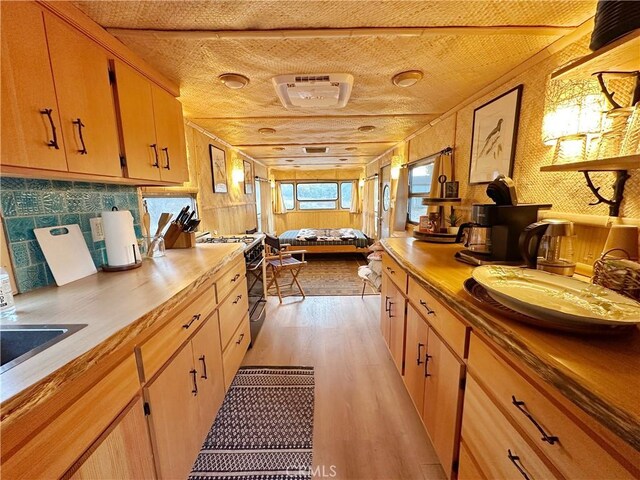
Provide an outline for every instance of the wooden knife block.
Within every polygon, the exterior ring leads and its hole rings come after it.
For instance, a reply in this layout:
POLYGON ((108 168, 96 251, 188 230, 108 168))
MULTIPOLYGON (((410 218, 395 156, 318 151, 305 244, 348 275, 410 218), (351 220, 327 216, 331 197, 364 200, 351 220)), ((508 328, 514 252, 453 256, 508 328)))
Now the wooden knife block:
POLYGON ((180 232, 180 233, 175 241, 172 246, 166 246, 166 248, 176 249, 180 249, 189 248, 195 247, 196 241, 195 232, 180 232))

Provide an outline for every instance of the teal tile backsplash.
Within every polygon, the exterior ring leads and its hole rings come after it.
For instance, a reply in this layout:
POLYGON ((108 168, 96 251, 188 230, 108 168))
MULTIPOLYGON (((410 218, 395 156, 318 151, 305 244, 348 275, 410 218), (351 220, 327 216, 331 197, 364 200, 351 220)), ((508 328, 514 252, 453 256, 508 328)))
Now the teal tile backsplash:
POLYGON ((83 182, 73 182, 53 180, 40 180, 2 177, 0 181, 0 207, 4 220, 18 288, 21 293, 56 283, 33 233, 34 228, 71 224, 79 224, 97 269, 107 262, 104 241, 94 242, 91 237, 90 219, 100 215, 101 210, 110 210, 114 205, 123 210, 131 210, 137 237, 141 237, 137 187, 83 182))

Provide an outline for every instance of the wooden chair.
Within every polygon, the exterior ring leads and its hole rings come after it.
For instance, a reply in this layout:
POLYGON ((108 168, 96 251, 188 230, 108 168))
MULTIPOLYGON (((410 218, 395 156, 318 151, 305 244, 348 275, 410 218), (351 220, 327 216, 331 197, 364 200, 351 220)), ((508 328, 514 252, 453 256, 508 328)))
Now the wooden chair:
POLYGON ((279 238, 266 234, 265 239, 266 255, 265 260, 267 263, 267 268, 271 270, 272 277, 267 287, 267 292, 274 283, 280 303, 282 303, 282 296, 278 279, 281 273, 286 271, 290 271, 292 275, 292 280, 288 287, 292 287, 295 282, 303 298, 305 298, 305 293, 297 278, 301 271, 307 262, 304 260, 305 250, 297 250, 295 251, 289 250, 290 244, 281 244, 279 238), (294 258, 293 254, 302 254, 301 260, 294 258))

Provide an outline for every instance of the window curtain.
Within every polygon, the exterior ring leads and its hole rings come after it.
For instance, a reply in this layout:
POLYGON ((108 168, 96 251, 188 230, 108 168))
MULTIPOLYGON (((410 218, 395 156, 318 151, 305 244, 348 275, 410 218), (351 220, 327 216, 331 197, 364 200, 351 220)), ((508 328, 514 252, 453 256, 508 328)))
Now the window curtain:
POLYGON ((260 184, 260 194, 262 218, 262 231, 266 233, 274 233, 274 222, 273 209, 271 208, 272 202, 272 190, 276 190, 270 187, 270 183, 266 181, 262 181, 260 184))
POLYGON ((287 210, 285 206, 283 195, 280 182, 276 182, 276 187, 275 198, 273 204, 273 208, 274 214, 286 214, 287 210))
POLYGON ((350 209, 350 213, 356 214, 361 212, 361 202, 359 188, 357 180, 352 182, 352 192, 350 209))
POLYGON ((393 231, 404 231, 406 227, 408 207, 408 169, 404 165, 400 170, 398 179, 396 183, 396 188, 395 203, 393 211, 393 231))
POLYGON ((363 233, 369 237, 372 237, 374 233, 372 228, 369 226, 371 225, 370 218, 374 215, 373 204, 373 190, 370 179, 366 179, 364 184, 363 191, 363 206, 362 227, 363 233))

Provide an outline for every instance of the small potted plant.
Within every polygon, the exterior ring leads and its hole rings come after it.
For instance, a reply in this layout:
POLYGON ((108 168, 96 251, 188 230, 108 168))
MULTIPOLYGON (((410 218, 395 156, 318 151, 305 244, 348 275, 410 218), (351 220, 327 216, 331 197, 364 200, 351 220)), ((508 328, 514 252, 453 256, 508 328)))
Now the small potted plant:
POLYGON ((447 227, 447 232, 450 234, 457 234, 459 229, 458 222, 462 219, 456 213, 454 209, 452 207, 450 215, 447 217, 447 221, 449 225, 448 229, 447 227))

